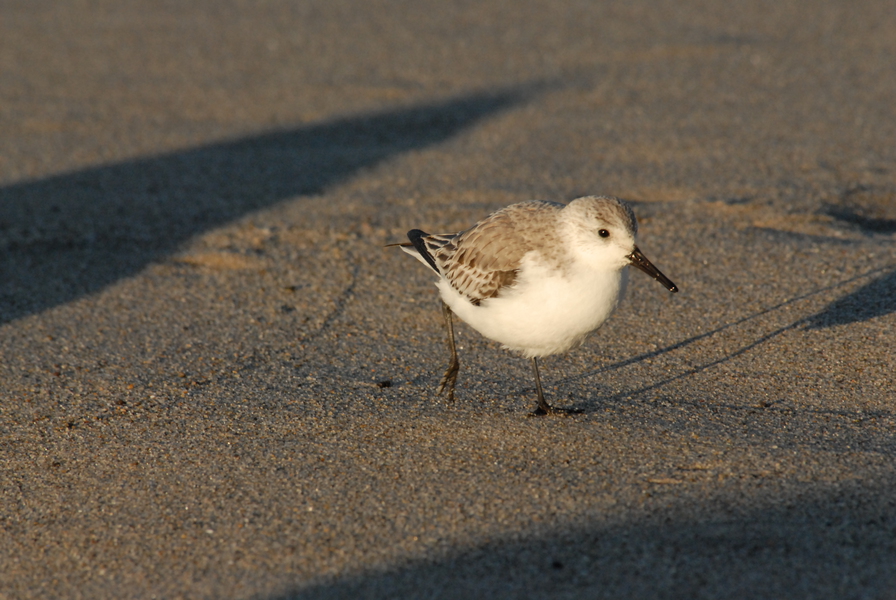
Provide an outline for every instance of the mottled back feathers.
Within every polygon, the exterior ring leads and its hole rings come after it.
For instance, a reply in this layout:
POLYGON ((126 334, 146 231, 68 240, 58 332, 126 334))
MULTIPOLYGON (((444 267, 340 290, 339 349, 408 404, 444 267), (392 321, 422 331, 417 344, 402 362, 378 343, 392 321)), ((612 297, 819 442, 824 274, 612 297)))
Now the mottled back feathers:
MULTIPOLYGON (((562 204, 539 201, 531 201, 510 206, 496 212, 465 231, 454 234, 427 234, 419 230, 409 231, 408 236, 415 248, 427 263, 450 283, 453 287, 477 306, 486 299, 498 296, 505 290, 513 286, 523 257, 534 249, 543 255, 546 248, 562 248, 562 244, 555 243, 556 230, 541 224, 548 220, 545 213, 555 213, 563 208, 562 204), (520 236, 520 231, 526 231, 526 236, 520 236)), ((555 261, 560 257, 542 255, 542 260, 555 261)))

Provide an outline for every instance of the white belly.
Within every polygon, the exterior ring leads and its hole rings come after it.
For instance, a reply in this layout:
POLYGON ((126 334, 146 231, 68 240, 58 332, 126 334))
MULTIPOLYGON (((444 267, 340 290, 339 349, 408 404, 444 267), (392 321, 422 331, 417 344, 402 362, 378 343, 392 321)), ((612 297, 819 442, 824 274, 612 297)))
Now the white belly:
POLYGON ((618 304, 626 284, 627 269, 603 271, 582 268, 563 274, 545 268, 537 264, 526 263, 513 289, 500 297, 483 300, 480 306, 475 306, 462 296, 444 279, 438 283, 442 298, 455 314, 483 335, 502 344, 509 349, 521 352, 526 357, 539 357, 563 352, 582 343, 587 336, 607 320, 618 304))

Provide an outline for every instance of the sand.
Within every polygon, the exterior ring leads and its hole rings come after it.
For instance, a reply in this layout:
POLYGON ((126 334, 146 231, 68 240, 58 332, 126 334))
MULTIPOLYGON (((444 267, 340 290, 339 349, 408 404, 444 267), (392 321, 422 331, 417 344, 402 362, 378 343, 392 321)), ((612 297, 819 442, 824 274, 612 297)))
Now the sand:
POLYGON ((0 17, 0 598, 832 598, 896 598, 896 143, 896 13, 891 2, 578 2, 111 2, 4 2, 0 17), (433 278, 424 267, 385 243, 403 241, 406 230, 455 231, 512 202, 533 199, 567 201, 584 194, 613 194, 632 201, 641 224, 639 247, 682 291, 674 296, 636 270, 619 312, 582 347, 542 363, 548 401, 583 411, 570 417, 529 418, 535 394, 528 363, 459 325, 461 368, 455 404, 434 395, 448 355, 433 278))

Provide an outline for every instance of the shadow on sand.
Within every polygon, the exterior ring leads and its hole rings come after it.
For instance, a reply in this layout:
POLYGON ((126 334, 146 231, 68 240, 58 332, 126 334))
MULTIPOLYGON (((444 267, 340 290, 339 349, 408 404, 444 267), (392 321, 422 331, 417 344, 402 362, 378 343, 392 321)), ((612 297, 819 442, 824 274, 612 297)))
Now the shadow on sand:
MULTIPOLYGON (((573 525, 547 535, 489 543, 428 561, 416 562, 301 589, 279 596, 273 600, 343 598, 550 598, 789 598, 889 598, 896 587, 896 499, 896 475, 887 481, 865 482, 853 481, 823 490, 791 490, 775 505, 755 497, 749 509, 737 508, 720 500, 670 498, 671 507, 658 511, 662 516, 646 516, 621 526, 573 525)), ((669 493, 670 486, 655 486, 649 491, 656 496, 669 493)))
POLYGON ((805 325, 810 329, 820 329, 828 327, 866 321, 875 318, 884 316, 896 311, 896 269, 874 279, 851 293, 838 299, 830 304, 824 309, 808 318, 805 325))
POLYGON ((316 194, 360 170, 401 153, 440 143, 490 115, 527 100, 543 85, 535 84, 488 93, 476 93, 427 104, 344 118, 299 128, 269 132, 154 157, 127 161, 0 187, 0 324, 76 299, 139 271, 147 264, 171 252, 191 236, 294 196, 316 194))
POLYGON ((746 353, 785 332, 803 327, 807 329, 817 329, 870 320, 896 311, 896 272, 887 267, 874 269, 865 273, 814 290, 753 313, 709 331, 691 337, 662 348, 635 356, 594 370, 562 379, 560 384, 595 376, 671 352, 781 309, 787 306, 879 273, 884 273, 862 287, 834 301, 820 311, 778 328, 733 351, 712 360, 636 390, 627 390, 620 397, 642 393, 662 387, 674 381, 702 372, 746 353))

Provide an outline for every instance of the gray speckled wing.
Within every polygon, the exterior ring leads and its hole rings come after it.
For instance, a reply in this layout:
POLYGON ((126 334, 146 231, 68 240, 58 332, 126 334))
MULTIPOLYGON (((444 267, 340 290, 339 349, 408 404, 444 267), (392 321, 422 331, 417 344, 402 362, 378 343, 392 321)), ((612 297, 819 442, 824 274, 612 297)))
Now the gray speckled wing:
POLYGON ((492 214, 469 229, 456 234, 437 234, 426 236, 423 241, 441 273, 453 287, 477 305, 483 300, 498 296, 515 282, 522 259, 529 251, 538 250, 543 254, 546 247, 555 247, 553 238, 557 236, 554 225, 554 215, 565 205, 547 202, 534 201, 512 205, 492 214))

